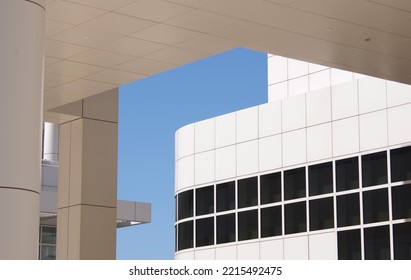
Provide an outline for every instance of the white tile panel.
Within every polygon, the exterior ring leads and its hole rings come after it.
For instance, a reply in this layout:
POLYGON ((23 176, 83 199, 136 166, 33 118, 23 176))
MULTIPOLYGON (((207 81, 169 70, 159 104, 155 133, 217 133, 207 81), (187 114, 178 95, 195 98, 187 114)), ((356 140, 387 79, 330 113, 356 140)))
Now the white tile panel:
POLYGON ((307 130, 303 129, 298 130, 282 134, 282 144, 283 150, 282 154, 283 160, 283 167, 306 162, 306 131, 307 130))
POLYGON ((323 124, 307 128, 307 160, 312 161, 329 158, 333 157, 332 156, 332 134, 331 123, 323 124))
POLYGON ((252 140, 258 138, 258 107, 252 107, 247 109, 241 110, 236 112, 236 142, 239 143, 246 141, 252 140))
POLYGON ((359 113, 361 114, 370 112, 386 108, 386 81, 381 79, 369 77, 368 78, 360 79, 359 82, 359 113))
POLYGON ((195 123, 195 151, 196 153, 205 151, 210 150, 215 148, 215 119, 213 118, 214 119, 209 119, 195 123))
POLYGON ((327 69, 322 71, 314 73, 309 75, 309 91, 313 91, 327 87, 331 86, 330 85, 330 69, 327 69))
POLYGON ((287 58, 279 56, 273 56, 268 59, 268 85, 286 81, 287 79, 287 58))
POLYGON ((288 82, 280 82, 282 83, 273 84, 268 86, 268 102, 273 102, 284 99, 288 97, 288 82))
POLYGON ((292 96, 301 94, 309 91, 309 81, 308 76, 304 76, 290 80, 289 81, 288 88, 288 92, 289 96, 292 96))
POLYGON ((331 68, 331 84, 332 86, 347 82, 352 81, 354 77, 352 72, 347 71, 334 68, 331 68))
POLYGON ((235 144, 236 138, 236 114, 234 113, 230 113, 232 114, 228 114, 221 116, 220 116, 215 119, 216 133, 216 148, 223 147, 229 145, 235 144))
POLYGON ((411 141, 411 129, 409 129, 411 126, 410 121, 411 123, 411 104, 404 105, 388 109, 388 129, 389 145, 399 144, 411 141))
POLYGON ((338 260, 337 253, 337 239, 336 232, 330 232, 332 233, 327 233, 312 235, 309 236, 309 260, 338 260))
POLYGON ((359 152, 359 117, 353 117, 351 118, 344 119, 332 122, 333 128, 333 156, 340 156, 348 154, 355 153, 359 152))
POLYGON ((194 185, 194 156, 192 155, 181 159, 177 161, 177 188, 176 192, 177 191, 184 188, 189 187, 194 185))
POLYGON ((288 59, 288 79, 292 79, 306 75, 308 75, 309 71, 309 66, 308 62, 292 59, 288 59))
POLYGON ((175 260, 193 260, 195 259, 194 255, 194 251, 189 251, 191 252, 176 253, 175 258, 175 260))
POLYGON ((194 154, 194 124, 190 124, 179 129, 176 136, 177 148, 177 153, 176 151, 177 159, 179 159, 188 155, 190 155, 194 154))
POLYGON ((303 236, 299 237, 289 238, 284 239, 284 260, 308 260, 308 236, 303 236))
POLYGON ((237 258, 237 246, 226 246, 228 247, 224 247, 216 248, 216 260, 236 260, 237 258))
POLYGON ((208 249, 204 250, 196 250, 195 253, 195 260, 215 260, 216 255, 215 250, 216 249, 208 249))
POLYGON ((237 144, 237 176, 245 175, 253 173, 258 172, 259 167, 258 166, 259 161, 258 158, 259 154, 258 149, 258 140, 254 140, 247 142, 237 144))
POLYGON ((268 103, 258 106, 259 114, 259 137, 264 137, 281 133, 281 102, 271 102, 273 103, 268 103))
POLYGON ((358 81, 354 80, 354 81, 338 85, 332 87, 332 116, 333 120, 349 117, 353 116, 358 114, 358 81))
POLYGON ((361 151, 383 147, 384 147, 388 144, 387 125, 387 111, 385 110, 375 112, 371 113, 362 115, 360 115, 360 149, 361 151))
POLYGON ((260 259, 263 260, 283 260, 284 258, 283 252, 284 248, 284 242, 281 238, 280 240, 274 240, 270 241, 260 242, 260 259))
POLYGON ((259 170, 262 171, 279 168, 282 167, 282 144, 281 142, 282 138, 280 134, 278 135, 272 136, 259 139, 259 170))
POLYGON ((297 96, 291 97, 282 101, 282 131, 284 132, 301 128, 306 126, 306 116, 305 107, 306 109, 305 100, 305 94, 297 96))
POLYGON ((259 243, 255 242, 256 243, 242 244, 237 246, 237 259, 240 260, 259 260, 259 250, 260 248, 259 243))
POLYGON ((234 177, 236 176, 236 147, 237 146, 233 145, 232 146, 228 146, 223 148, 216 149, 215 153, 216 161, 216 171, 215 177, 216 175, 216 180, 221 180, 234 177))
POLYGON ((391 81, 387 81, 387 106, 390 107, 399 105, 411 102, 411 86, 409 85, 391 81))
POLYGON ((215 180, 215 161, 214 150, 205 152, 195 154, 195 185, 211 182, 215 180))
POLYGON ((308 126, 314 125, 322 123, 331 121, 331 87, 326 88, 322 89, 312 92, 311 92, 306 95, 307 125, 308 126))

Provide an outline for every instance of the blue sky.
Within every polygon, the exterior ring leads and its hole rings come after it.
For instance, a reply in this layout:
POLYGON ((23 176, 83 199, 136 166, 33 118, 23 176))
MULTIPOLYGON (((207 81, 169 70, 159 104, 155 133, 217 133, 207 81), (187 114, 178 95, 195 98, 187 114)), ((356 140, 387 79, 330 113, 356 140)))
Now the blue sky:
POLYGON ((243 49, 236 49, 126 85, 120 88, 119 115, 118 191, 118 199, 132 200, 152 203, 152 223, 117 230, 117 259, 174 259, 174 139, 175 131, 184 125, 267 102, 267 63, 266 54, 243 49))

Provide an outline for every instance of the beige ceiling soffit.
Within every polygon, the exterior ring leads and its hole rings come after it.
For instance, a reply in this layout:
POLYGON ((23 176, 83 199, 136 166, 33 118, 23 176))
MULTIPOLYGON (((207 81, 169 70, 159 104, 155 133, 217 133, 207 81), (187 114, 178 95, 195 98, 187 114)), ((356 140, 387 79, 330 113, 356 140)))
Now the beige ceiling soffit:
POLYGON ((82 105, 83 101, 81 100, 80 100, 60 106, 49 110, 51 112, 80 117, 82 116, 83 107, 82 105))

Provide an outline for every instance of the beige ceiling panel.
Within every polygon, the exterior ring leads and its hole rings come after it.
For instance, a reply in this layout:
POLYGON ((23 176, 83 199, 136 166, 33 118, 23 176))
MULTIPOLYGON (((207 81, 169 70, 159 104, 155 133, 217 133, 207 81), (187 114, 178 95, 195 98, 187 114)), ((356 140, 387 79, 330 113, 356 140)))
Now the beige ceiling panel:
POLYGON ((238 41, 238 42, 249 43, 260 41, 267 38, 277 35, 282 31, 262 25, 250 22, 244 21, 240 21, 238 22, 226 27, 220 28, 211 32, 211 34, 223 37, 227 39, 238 41))
POLYGON ((168 47, 164 49, 146 56, 146 58, 168 63, 176 65, 182 65, 197 61, 208 56, 207 54, 196 52, 191 50, 187 50, 179 48, 173 47, 168 47))
POLYGON ((267 13, 265 12, 272 7, 272 3, 261 0, 227 0, 223 1, 217 1, 213 2, 206 6, 202 9, 218 14, 228 16, 240 19, 244 19, 257 18, 259 15, 267 13))
POLYGON ((68 91, 77 92, 83 95, 82 96, 82 97, 86 97, 109 90, 116 87, 116 85, 114 84, 100 82, 83 79, 77 79, 58 88, 63 91, 68 91))
POLYGON ((44 59, 45 67, 46 67, 61 61, 62 60, 57 58, 51 57, 47 57, 47 55, 44 59))
POLYGON ((179 27, 187 29, 206 33, 216 29, 224 27, 237 22, 237 20, 229 17, 223 16, 208 12, 200 10, 193 10, 193 11, 167 21, 165 22, 168 24, 179 27))
POLYGON ((107 69, 102 71, 86 77, 86 79, 95 81, 111 83, 111 84, 115 84, 118 86, 145 78, 147 76, 129 72, 122 71, 118 70, 107 69))
POLYGON ((287 5, 291 4, 299 0, 267 0, 265 1, 271 2, 276 4, 287 5))
POLYGON ((91 75, 92 74, 103 70, 103 68, 87 64, 64 60, 64 61, 59 62, 45 68, 46 75, 48 73, 53 73, 70 76, 77 77, 79 78, 87 75, 91 75))
POLYGON ((44 79, 44 84, 46 87, 53 88, 59 86, 77 79, 76 77, 62 75, 58 74, 50 73, 46 73, 44 79))
POLYGON ((117 66, 114 68, 121 70, 128 71, 143 75, 152 75, 172 69, 176 67, 176 65, 148 59, 140 58, 136 59, 128 62, 117 66))
POLYGON ((62 22, 46 19, 45 28, 45 36, 46 38, 54 35, 58 33, 66 30, 74 26, 74 25, 62 22))
POLYGON ((411 12, 411 1, 407 0, 369 0, 372 2, 378 3, 383 5, 399 9, 409 12, 411 12))
POLYGON ((394 56, 406 59, 406 58, 410 59, 411 57, 411 39, 408 39, 403 41, 387 45, 382 46, 377 50, 380 52, 394 56))
POLYGON ((254 48, 254 46, 258 48, 258 50, 273 54, 286 56, 292 53, 299 52, 303 50, 311 47, 321 43, 321 40, 316 39, 312 38, 306 36, 288 32, 283 32, 278 35, 252 44, 246 45, 247 47, 254 48))
POLYGON ((203 35, 176 45, 176 46, 186 49, 192 50, 203 53, 211 54, 215 54, 229 50, 237 47, 241 47, 240 43, 235 41, 229 40, 223 38, 210 35, 203 35))
POLYGON ((199 8, 208 4, 219 0, 182 0, 168 0, 166 1, 178 4, 195 8, 199 8))
POLYGON ((160 0, 139 0, 116 10, 118 13, 158 22, 162 22, 168 19, 178 16, 191 10, 191 8, 185 6, 179 5, 164 1, 160 0))
POLYGON ((340 14, 341 12, 356 6, 357 5, 365 0, 299 0, 289 4, 290 7, 303 10, 328 17, 332 18, 340 14))
POLYGON ((381 25, 400 18, 405 17, 409 15, 407 12, 370 2, 361 2, 349 9, 341 12, 340 14, 335 17, 345 21, 373 28, 376 26, 381 25))
POLYGON ((380 25, 376 27, 377 29, 389 32, 400 35, 410 37, 411 39, 411 27, 410 29, 411 23, 411 15, 397 20, 391 21, 382 25, 380 25))
POLYGON ((47 39, 45 41, 45 52, 46 56, 48 56, 56 58, 67 59, 75 55, 83 52, 89 49, 89 48, 58 41, 47 39))
POLYGON ((86 52, 80 54, 71 58, 72 61, 88 64, 104 67, 112 67, 116 65, 124 63, 133 59, 134 57, 117 53, 97 49, 93 49, 86 52))
POLYGON ((330 41, 341 43, 345 42, 346 39, 354 34, 369 30, 365 27, 362 27, 354 24, 345 22, 337 19, 325 18, 323 20, 309 24, 303 27, 296 30, 296 32, 309 36, 330 41))
POLYGON ((403 36, 398 35, 373 29, 368 29, 367 31, 356 33, 346 39, 345 42, 348 45, 371 50, 376 50, 383 49, 385 46, 393 44, 406 40, 407 38, 403 36))
POLYGON ((52 39, 78 45, 90 47, 97 47, 101 45, 117 39, 121 37, 121 35, 116 34, 102 31, 81 26, 78 26, 63 32, 51 37, 52 39))
POLYGON ((193 38, 202 34, 202 33, 197 32, 189 30, 164 24, 157 24, 152 26, 131 35, 133 37, 145 40, 159 43, 164 44, 173 45, 193 38))
POLYGON ((89 28, 93 28, 99 30, 118 34, 125 35, 129 35, 138 31, 146 28, 155 24, 155 22, 150 21, 133 17, 112 12, 109 12, 92 20, 85 23, 84 26, 89 28))
POLYGON ((78 25, 83 23, 105 13, 106 11, 99 9, 94 8, 66 1, 54 1, 46 6, 46 18, 49 19, 60 21, 71 24, 78 25))
POLYGON ((394 64, 400 62, 401 60, 400 58, 389 56, 367 51, 362 51, 350 57, 346 58, 346 62, 349 63, 350 67, 354 67, 359 69, 376 70, 383 68, 387 65, 394 64))
POLYGON ((107 11, 111 11, 115 9, 119 8, 137 0, 70 0, 70 2, 74 2, 83 5, 97 8, 102 9, 107 11))
POLYGON ((402 82, 408 82, 403 78, 406 77, 411 77, 411 60, 402 60, 400 61, 392 64, 388 64, 380 68, 380 72, 388 75, 395 76, 396 80, 402 82))
POLYGON ((128 55, 137 56, 141 56, 157 51, 166 47, 166 45, 156 43, 129 37, 123 37, 111 42, 100 47, 102 49, 109 51, 128 55))
POLYGON ((49 103, 49 106, 53 106, 52 105, 56 107, 61 105, 67 103, 73 102, 83 98, 84 94, 80 92, 67 89, 63 89, 62 87, 58 87, 44 92, 44 99, 46 100, 50 99, 54 101, 49 103))

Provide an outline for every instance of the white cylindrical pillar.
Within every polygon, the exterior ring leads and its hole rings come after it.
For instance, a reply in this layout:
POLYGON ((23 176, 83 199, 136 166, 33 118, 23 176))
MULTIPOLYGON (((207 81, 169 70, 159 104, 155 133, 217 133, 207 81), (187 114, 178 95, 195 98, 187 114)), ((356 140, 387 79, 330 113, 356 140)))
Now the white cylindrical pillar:
POLYGON ((43 147, 43 159, 49 161, 58 163, 58 152, 59 148, 58 145, 59 141, 58 137, 59 131, 59 125, 57 124, 45 122, 44 125, 43 147))
POLYGON ((0 6, 0 136, 0 259, 37 259, 38 254, 39 226, 39 197, 41 181, 41 147, 42 111, 44 43, 45 0, 1 0, 0 6))

